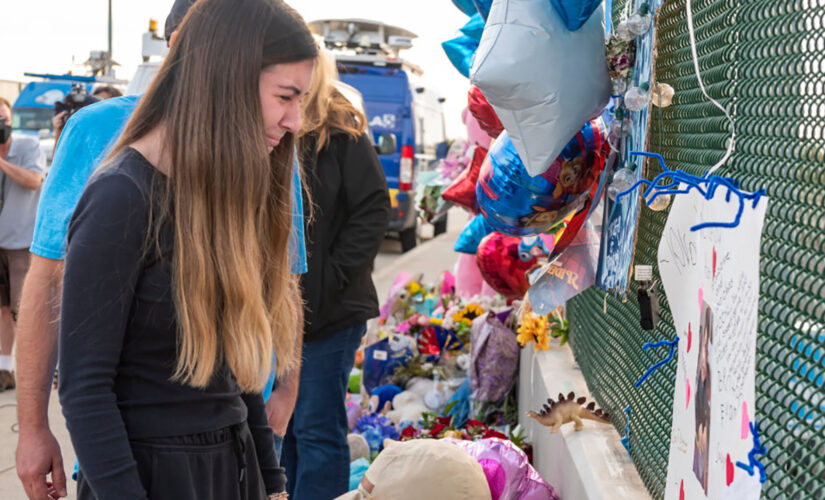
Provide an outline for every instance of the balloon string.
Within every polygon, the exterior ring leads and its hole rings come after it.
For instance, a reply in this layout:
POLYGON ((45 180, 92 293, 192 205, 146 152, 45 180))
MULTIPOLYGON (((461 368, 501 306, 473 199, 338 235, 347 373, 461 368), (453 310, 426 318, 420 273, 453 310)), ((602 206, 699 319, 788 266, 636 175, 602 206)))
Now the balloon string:
POLYGON ((698 58, 694 24, 693 19, 692 4, 691 0, 686 0, 686 10, 691 52, 692 56, 695 73, 699 86, 704 96, 713 104, 725 114, 731 126, 731 136, 728 142, 726 153, 718 162, 707 171, 706 176, 710 176, 724 164, 731 156, 734 148, 735 140, 735 127, 733 119, 726 109, 717 101, 710 96, 706 90, 701 75, 698 58))

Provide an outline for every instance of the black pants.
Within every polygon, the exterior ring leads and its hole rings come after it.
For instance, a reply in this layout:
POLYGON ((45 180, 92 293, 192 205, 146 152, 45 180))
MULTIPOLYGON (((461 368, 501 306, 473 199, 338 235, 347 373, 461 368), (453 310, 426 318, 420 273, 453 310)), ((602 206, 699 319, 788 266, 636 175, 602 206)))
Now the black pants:
MULTIPOLYGON (((130 442, 142 484, 150 500, 265 500, 267 496, 257 459, 254 443, 247 424, 243 424, 207 433, 130 442)), ((78 500, 98 500, 80 469, 78 476, 78 500)))

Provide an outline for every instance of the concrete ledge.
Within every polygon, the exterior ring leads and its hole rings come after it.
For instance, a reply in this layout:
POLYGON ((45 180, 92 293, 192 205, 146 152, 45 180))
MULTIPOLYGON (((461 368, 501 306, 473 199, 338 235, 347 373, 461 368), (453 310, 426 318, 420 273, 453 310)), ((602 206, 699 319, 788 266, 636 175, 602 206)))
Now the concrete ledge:
POLYGON ((584 430, 575 431, 572 424, 565 424, 557 434, 550 434, 549 429, 525 415, 526 410, 538 410, 552 394, 553 399, 560 393, 566 394, 573 390, 576 395, 591 398, 581 371, 575 361, 570 346, 561 347, 555 340, 549 350, 537 354, 531 346, 522 350, 519 378, 519 419, 534 447, 534 465, 541 475, 551 484, 562 499, 579 500, 589 500, 650 499, 649 494, 622 443, 619 435, 611 425, 590 421, 584 421, 584 430))

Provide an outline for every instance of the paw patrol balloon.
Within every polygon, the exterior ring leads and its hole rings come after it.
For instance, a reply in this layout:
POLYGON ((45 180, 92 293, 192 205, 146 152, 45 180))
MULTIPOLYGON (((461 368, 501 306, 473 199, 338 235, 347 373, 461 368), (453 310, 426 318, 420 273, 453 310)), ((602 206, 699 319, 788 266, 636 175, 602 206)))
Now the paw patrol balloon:
POLYGON ((529 175, 507 132, 502 133, 493 144, 481 170, 476 188, 476 196, 480 211, 496 231, 515 236, 524 236, 542 233, 572 212, 579 209, 590 199, 591 189, 604 167, 607 154, 606 131, 604 123, 600 117, 589 122, 569 141, 560 154, 543 174, 533 177, 529 175))

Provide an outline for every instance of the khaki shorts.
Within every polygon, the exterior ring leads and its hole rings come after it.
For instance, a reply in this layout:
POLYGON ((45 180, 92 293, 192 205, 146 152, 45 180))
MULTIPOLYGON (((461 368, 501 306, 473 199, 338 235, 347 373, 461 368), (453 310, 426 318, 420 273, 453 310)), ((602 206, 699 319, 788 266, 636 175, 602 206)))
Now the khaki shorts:
POLYGON ((28 249, 16 250, 12 250, 0 249, 0 306, 10 306, 12 313, 16 315, 18 310, 23 283, 24 279, 29 267, 29 262, 30 254, 28 249))

